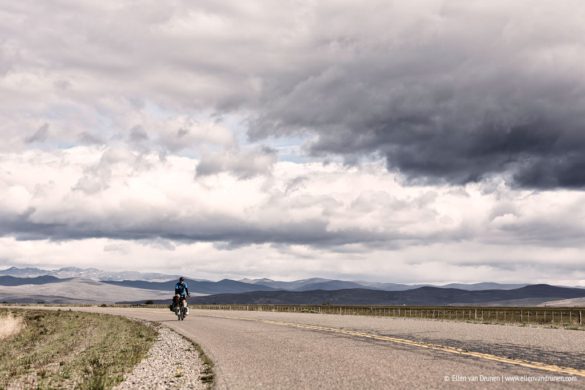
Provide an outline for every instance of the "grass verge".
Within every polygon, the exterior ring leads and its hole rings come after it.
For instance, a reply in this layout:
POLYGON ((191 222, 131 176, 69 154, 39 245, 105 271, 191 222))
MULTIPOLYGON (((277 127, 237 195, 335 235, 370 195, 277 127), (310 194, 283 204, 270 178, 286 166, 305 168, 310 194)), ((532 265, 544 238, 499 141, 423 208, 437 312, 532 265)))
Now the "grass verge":
POLYGON ((51 311, 20 309, 0 309, 0 321, 9 316, 21 318, 24 325, 20 332, 3 340, 0 344, 0 389, 16 386, 23 388, 48 388, 109 389, 123 380, 123 375, 143 359, 156 339, 157 332, 154 328, 125 318, 100 314, 65 311, 51 311))

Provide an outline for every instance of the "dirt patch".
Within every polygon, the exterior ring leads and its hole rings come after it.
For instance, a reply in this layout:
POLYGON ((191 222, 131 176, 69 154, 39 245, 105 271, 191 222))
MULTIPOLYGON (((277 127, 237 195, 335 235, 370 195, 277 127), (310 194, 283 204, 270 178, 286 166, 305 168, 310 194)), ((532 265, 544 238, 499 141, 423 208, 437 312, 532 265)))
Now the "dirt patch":
POLYGON ((23 321, 21 317, 15 317, 11 314, 4 316, 0 316, 0 340, 10 337, 19 333, 22 329, 24 325, 23 321))

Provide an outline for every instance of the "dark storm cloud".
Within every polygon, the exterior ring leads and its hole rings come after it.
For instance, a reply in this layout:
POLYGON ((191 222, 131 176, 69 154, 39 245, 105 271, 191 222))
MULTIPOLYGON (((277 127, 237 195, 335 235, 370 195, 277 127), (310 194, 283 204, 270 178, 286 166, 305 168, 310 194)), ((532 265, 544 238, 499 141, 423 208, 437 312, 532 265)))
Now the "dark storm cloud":
POLYGON ((438 125, 421 118, 398 119, 388 118, 386 122, 375 124, 363 124, 346 132, 330 131, 319 132, 320 138, 312 147, 312 152, 317 154, 332 153, 351 156, 361 153, 378 153, 385 157, 389 169, 397 169, 413 180, 437 182, 442 180, 456 184, 479 181, 494 174, 509 174, 515 185, 538 188, 553 188, 557 187, 578 188, 585 186, 585 130, 574 130, 561 119, 557 121, 538 119, 511 125, 499 125, 491 123, 481 123, 474 127, 458 128, 457 120, 438 125))
MULTIPOLYGON (((105 129, 95 125, 107 123, 114 138, 156 148, 161 139, 144 118, 128 125, 127 115, 141 109, 145 116, 157 115, 150 106, 191 114, 208 111, 219 117, 233 113, 250 116, 249 135, 254 139, 302 134, 316 135, 308 150, 316 156, 341 155, 350 163, 364 156, 379 155, 386 159, 389 170, 397 170, 413 181, 467 183, 502 174, 517 186, 539 188, 581 188, 585 186, 585 116, 585 3, 575 0, 557 3, 534 0, 503 1, 449 0, 336 2, 322 1, 245 2, 213 1, 160 3, 155 1, 111 5, 101 2, 42 4, 28 0, 5 6, 0 32, 9 38, 0 43, 0 62, 6 63, 4 96, 7 102, 0 129, 8 135, 22 133, 22 127, 30 128, 29 119, 55 122, 55 145, 68 144, 83 131, 101 140, 105 129)), ((189 143, 184 131, 168 134, 171 152, 189 143)), ((210 162, 200 173, 214 172, 219 162, 210 162)), ((31 141, 47 136, 42 132, 28 136, 31 141)), ((0 146, 13 149, 10 143, 0 146)))
MULTIPOLYGON (((351 162, 363 155, 379 155, 385 158, 389 169, 398 170, 414 181, 446 182, 460 184, 481 180, 492 175, 505 175, 517 186, 540 188, 581 188, 585 186, 585 77, 585 36, 582 24, 576 16, 585 14, 585 4, 571 1, 559 10, 551 4, 521 2, 535 7, 529 12, 502 2, 495 3, 444 1, 438 8, 428 7, 405 15, 404 10, 387 8, 373 17, 360 33, 350 33, 351 15, 336 21, 347 25, 350 37, 329 33, 322 45, 324 64, 298 71, 296 81, 284 78, 271 80, 259 114, 253 123, 250 135, 255 138, 282 134, 313 133, 318 136, 309 149, 315 155, 339 154, 351 162), (390 27, 396 20, 405 25, 403 30, 390 27), (389 22, 385 30, 375 23, 381 20, 389 22)), ((326 31, 330 26, 326 24, 320 28, 326 31)))

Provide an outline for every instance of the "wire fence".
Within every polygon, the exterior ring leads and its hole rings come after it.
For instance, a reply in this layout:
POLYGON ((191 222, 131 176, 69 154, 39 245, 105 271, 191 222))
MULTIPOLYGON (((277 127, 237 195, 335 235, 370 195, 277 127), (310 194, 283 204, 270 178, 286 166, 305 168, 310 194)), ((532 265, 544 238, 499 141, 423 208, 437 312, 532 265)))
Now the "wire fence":
POLYGON ((278 312, 331 314, 344 315, 356 315, 384 317, 418 318, 489 322, 552 324, 584 326, 585 308, 515 307, 427 307, 417 306, 413 307, 403 306, 342 306, 324 305, 320 306, 304 305, 235 305, 189 305, 193 309, 278 312))

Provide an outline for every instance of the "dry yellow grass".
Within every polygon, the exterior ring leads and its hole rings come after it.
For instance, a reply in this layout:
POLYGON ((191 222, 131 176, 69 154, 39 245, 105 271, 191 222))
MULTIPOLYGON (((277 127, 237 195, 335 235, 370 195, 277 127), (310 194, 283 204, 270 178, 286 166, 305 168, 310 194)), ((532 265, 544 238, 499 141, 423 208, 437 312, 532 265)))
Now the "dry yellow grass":
POLYGON ((9 314, 0 317, 0 340, 5 339, 14 335, 18 334, 22 329, 24 325, 21 317, 16 317, 9 313, 9 314))

